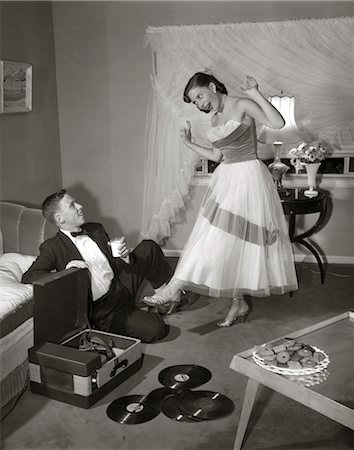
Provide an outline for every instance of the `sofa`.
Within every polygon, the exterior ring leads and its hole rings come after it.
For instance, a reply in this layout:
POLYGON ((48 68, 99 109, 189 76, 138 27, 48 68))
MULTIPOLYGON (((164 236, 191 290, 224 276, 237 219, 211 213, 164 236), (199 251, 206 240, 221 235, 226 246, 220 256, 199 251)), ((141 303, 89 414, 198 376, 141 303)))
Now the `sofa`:
POLYGON ((26 285, 21 283, 22 274, 29 268, 39 251, 40 244, 46 239, 54 235, 57 231, 56 227, 45 220, 40 210, 1 200, 0 205, 0 364, 0 383, 1 419, 5 416, 12 408, 21 394, 26 388, 29 379, 28 350, 33 344, 33 285, 26 285))

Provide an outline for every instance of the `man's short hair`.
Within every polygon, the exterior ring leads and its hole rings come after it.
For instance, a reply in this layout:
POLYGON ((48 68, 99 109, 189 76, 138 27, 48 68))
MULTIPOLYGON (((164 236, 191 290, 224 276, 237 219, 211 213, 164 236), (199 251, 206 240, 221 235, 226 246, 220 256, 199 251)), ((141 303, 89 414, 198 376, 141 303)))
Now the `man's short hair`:
POLYGON ((55 217, 56 211, 57 213, 58 205, 59 203, 67 192, 65 189, 63 189, 47 197, 42 204, 42 213, 45 218, 50 222, 56 225, 55 217))

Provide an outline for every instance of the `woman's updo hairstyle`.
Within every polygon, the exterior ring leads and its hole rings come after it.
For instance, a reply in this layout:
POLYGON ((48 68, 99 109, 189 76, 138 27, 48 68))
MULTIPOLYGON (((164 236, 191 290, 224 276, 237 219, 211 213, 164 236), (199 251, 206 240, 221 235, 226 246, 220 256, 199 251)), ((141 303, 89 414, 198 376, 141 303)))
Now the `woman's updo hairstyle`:
POLYGON ((188 95, 190 90, 196 87, 208 87, 210 83, 214 83, 217 91, 223 94, 227 94, 228 93, 225 85, 218 81, 212 74, 201 72, 197 72, 191 77, 186 86, 183 94, 183 98, 184 102, 188 103, 192 102, 188 95))

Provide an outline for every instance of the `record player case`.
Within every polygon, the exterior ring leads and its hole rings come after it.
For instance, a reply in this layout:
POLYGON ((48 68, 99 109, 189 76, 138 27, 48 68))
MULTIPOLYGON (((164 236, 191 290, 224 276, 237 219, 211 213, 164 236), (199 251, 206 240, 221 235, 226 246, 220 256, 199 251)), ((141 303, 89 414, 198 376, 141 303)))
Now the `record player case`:
POLYGON ((89 325, 89 287, 87 275, 83 269, 73 268, 51 274, 34 283, 34 346, 29 351, 30 375, 30 387, 31 391, 63 402, 86 408, 90 407, 141 368, 142 362, 141 341, 137 339, 92 329, 89 325), (108 343, 113 347, 114 354, 109 358, 94 351, 85 351, 79 350, 79 342, 85 334, 89 336, 99 338, 108 343))

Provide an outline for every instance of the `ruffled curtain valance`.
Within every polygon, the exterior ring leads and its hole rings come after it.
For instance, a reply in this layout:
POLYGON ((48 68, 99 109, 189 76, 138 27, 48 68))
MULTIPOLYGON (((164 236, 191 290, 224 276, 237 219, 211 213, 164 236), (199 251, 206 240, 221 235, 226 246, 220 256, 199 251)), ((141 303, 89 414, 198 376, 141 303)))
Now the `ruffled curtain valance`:
POLYGON ((295 115, 298 126, 305 136, 311 135, 325 139, 339 148, 348 137, 354 142, 353 53, 353 17, 303 20, 292 21, 147 28, 144 45, 150 46, 155 55, 156 69, 152 76, 151 93, 147 116, 146 131, 146 174, 144 184, 144 199, 141 235, 159 241, 171 235, 170 224, 177 220, 179 211, 184 207, 198 157, 181 143, 179 131, 187 119, 191 122, 195 141, 205 146, 209 145, 205 140, 205 133, 210 124, 210 116, 201 114, 193 105, 183 103, 182 94, 187 81, 196 72, 209 67, 214 76, 226 85, 230 95, 243 96, 241 88, 247 75, 255 76, 261 91, 264 95, 293 95, 296 100, 295 115))

